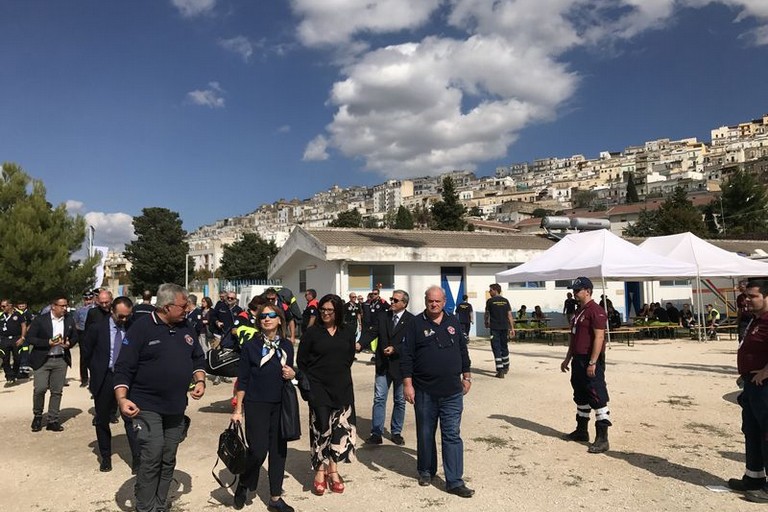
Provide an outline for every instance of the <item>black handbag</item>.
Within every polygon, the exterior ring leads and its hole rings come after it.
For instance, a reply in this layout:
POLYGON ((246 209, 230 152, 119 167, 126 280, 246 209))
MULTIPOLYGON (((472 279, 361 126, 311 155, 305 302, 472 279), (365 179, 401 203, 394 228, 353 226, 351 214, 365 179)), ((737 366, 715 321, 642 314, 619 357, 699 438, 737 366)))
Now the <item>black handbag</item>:
POLYGON ((247 468, 247 460, 248 450, 241 423, 231 422, 226 430, 220 434, 217 452, 217 460, 212 470, 212 474, 219 485, 225 488, 229 488, 237 481, 236 477, 230 485, 225 485, 215 473, 215 469, 220 459, 229 471, 234 475, 242 474, 247 468))
POLYGON ((237 377, 239 364, 240 353, 232 349, 218 347, 220 348, 210 349, 206 356, 206 373, 213 375, 224 377, 237 377))
POLYGON ((287 441, 294 441, 301 439, 301 429, 299 413, 299 406, 296 389, 290 381, 284 381, 281 400, 280 425, 280 430, 281 438, 287 441))

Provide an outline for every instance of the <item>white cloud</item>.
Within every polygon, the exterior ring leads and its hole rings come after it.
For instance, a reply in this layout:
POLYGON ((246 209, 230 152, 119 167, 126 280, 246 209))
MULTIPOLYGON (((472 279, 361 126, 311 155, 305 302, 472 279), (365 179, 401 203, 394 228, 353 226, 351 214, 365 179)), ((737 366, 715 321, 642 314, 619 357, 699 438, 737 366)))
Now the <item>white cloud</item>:
POLYGON ((556 119, 558 110, 571 99, 579 84, 579 73, 564 60, 568 51, 582 46, 603 51, 649 31, 668 28, 680 10, 718 3, 733 8, 735 22, 751 22, 744 35, 752 44, 768 44, 768 0, 442 0, 381 0, 291 0, 294 13, 299 16, 298 39, 307 46, 331 45, 338 56, 343 56, 340 79, 333 85, 328 102, 336 111, 326 130, 307 145, 303 160, 329 159, 329 149, 336 149, 349 158, 363 158, 367 168, 394 177, 441 172, 456 168, 472 169, 480 162, 503 157, 520 132, 534 123, 556 119), (383 47, 371 47, 381 34, 393 34, 416 29, 432 33, 420 39, 383 47))
POLYGON ((107 246, 113 250, 122 251, 125 245, 129 242, 135 239, 133 225, 133 217, 125 213, 88 212, 84 216, 86 223, 95 229, 94 245, 107 246))
POLYGON ((326 160, 330 157, 327 151, 328 141, 323 135, 319 135, 307 144, 303 157, 303 161, 319 161, 326 160))
POLYGON ((291 126, 289 125, 282 125, 276 130, 277 132, 283 134, 292 132, 291 131, 291 126))
POLYGON ((217 0, 171 0, 171 2, 181 13, 184 17, 192 17, 211 12, 215 6, 217 0))
POLYGON ((200 90, 195 90, 187 93, 187 101, 195 105, 204 106, 211 108, 223 108, 225 105, 225 101, 223 97, 224 91, 216 81, 208 83, 208 89, 200 90))
POLYGON ((425 23, 440 4, 440 0, 291 0, 293 11, 302 19, 298 28, 299 39, 308 46, 347 43, 355 33, 364 32, 376 34, 387 33, 416 28, 425 23))
POLYGON ((243 36, 237 36, 232 38, 219 40, 218 44, 223 48, 241 56, 245 62, 248 62, 254 51, 254 46, 249 39, 243 36))
POLYGON ((67 200, 65 203, 65 207, 67 211, 71 214, 75 215, 77 214, 81 214, 83 210, 84 204, 82 201, 74 200, 67 200))

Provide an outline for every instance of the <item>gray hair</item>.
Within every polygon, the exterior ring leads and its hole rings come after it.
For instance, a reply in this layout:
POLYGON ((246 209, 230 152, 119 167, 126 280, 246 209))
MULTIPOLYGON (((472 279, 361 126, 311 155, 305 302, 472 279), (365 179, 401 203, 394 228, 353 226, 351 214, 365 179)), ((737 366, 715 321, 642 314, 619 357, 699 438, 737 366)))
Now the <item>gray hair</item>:
POLYGON ((441 286, 437 285, 433 285, 429 287, 428 287, 426 291, 425 292, 425 300, 431 291, 436 290, 440 292, 442 296, 443 299, 446 299, 446 295, 445 291, 441 286))
POLYGON ((402 294, 403 295, 403 299, 406 304, 408 304, 410 300, 408 292, 405 291, 400 289, 396 289, 393 291, 393 295, 396 293, 402 294))
POLYGON ((188 299, 191 304, 196 306, 198 300, 196 295, 194 294, 189 294, 188 297, 188 299))
POLYGON ((178 295, 182 295, 185 299, 189 296, 187 290, 182 286, 172 283, 164 283, 158 288, 156 301, 155 305, 158 309, 173 303, 178 295))

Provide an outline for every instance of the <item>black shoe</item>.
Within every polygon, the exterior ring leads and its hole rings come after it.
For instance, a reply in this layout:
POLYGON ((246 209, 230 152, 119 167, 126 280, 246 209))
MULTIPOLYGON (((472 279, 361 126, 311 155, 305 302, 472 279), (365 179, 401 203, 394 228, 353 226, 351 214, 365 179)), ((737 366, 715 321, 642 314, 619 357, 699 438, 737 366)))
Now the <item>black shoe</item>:
POLYGON ((97 424, 97 418, 94 416, 92 420, 92 426, 96 426, 97 424))
POLYGON ((751 502, 758 503, 768 504, 768 492, 762 488, 760 489, 747 491, 745 495, 746 500, 751 502))
POLYGON ((118 424, 119 422, 119 415, 114 415, 116 416, 112 416, 111 421, 112 424, 118 424))
POLYGON ((82 388, 84 388, 88 386, 88 380, 82 380, 80 386, 82 388))
POLYGON ((371 436, 365 440, 366 445, 367 444, 371 444, 378 445, 382 444, 383 440, 382 441, 382 436, 378 434, 371 434, 371 436))
POLYGON ((502 370, 505 375, 509 373, 509 367, 504 367, 503 370, 502 370))
POLYGON ((740 479, 732 478, 728 480, 728 487, 733 490, 741 492, 744 492, 752 490, 759 490, 766 484, 766 477, 759 478, 749 477, 745 475, 740 479))
POLYGON ((240 510, 244 507, 246 502, 248 489, 245 485, 238 484, 234 494, 234 499, 233 506, 236 510, 240 510))
POLYGON ((59 432, 63 431, 64 427, 57 421, 52 421, 54 422, 49 422, 46 427, 46 430, 50 431, 59 432))
POLYGON ((448 493, 456 495, 463 498, 469 498, 473 496, 475 491, 469 488, 462 484, 462 485, 447 490, 448 493))
POLYGON ((294 512, 294 508, 289 505, 281 498, 276 501, 269 500, 267 510, 275 512, 294 512))
POLYGON ((99 469, 100 472, 108 472, 112 471, 112 467, 111 460, 108 458, 102 458, 99 469))
POLYGON ((499 370, 501 371, 497 371, 497 374, 496 372, 495 377, 500 379, 504 379, 506 374, 502 371, 504 370, 499 370))
POLYGON ((70 385, 68 381, 65 381, 63 385, 66 387, 69 387, 70 385))
POLYGON ((426 475, 419 475, 418 480, 419 487, 420 486, 430 486, 432 481, 432 476, 426 475))
POLYGON ((11 379, 7 379, 4 385, 5 388, 9 388, 14 386, 16 382, 16 380, 12 378, 11 379))
POLYGON ((403 446, 405 442, 403 438, 400 434, 393 434, 391 438, 391 441, 395 444, 399 446, 403 446))
POLYGON ((42 430, 42 416, 35 416, 32 421, 31 428, 32 432, 38 432, 42 430))

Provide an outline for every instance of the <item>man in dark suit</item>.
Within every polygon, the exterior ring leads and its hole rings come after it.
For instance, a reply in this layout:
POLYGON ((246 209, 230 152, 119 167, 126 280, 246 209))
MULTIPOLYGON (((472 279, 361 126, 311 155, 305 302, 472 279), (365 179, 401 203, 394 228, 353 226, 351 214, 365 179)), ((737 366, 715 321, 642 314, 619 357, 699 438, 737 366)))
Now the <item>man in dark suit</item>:
POLYGON ((389 311, 380 313, 379 317, 378 334, 379 338, 375 358, 376 368, 371 435, 365 442, 372 444, 381 444, 386 412, 387 394, 392 387, 394 402, 390 430, 392 442, 398 445, 404 445, 404 440, 401 434, 405 415, 405 401, 403 393, 403 383, 400 368, 400 354, 404 335, 413 315, 406 310, 409 300, 409 294, 402 290, 394 290, 389 311))
POLYGON ((34 372, 33 411, 34 416, 31 428, 34 433, 42 430, 42 417, 46 391, 50 391, 47 430, 58 432, 64 430, 59 421, 59 413, 63 389, 65 382, 67 369, 71 364, 70 346, 77 341, 75 320, 67 314, 68 300, 66 296, 58 295, 51 304, 50 313, 36 317, 27 331, 27 340, 33 348, 30 357, 30 364, 34 372))
MULTIPOLYGON (((95 415, 94 425, 96 430, 98 448, 101 457, 100 471, 107 472, 112 470, 111 460, 112 450, 110 421, 117 404, 114 393, 113 370, 124 339, 127 320, 131 317, 133 304, 129 297, 120 296, 111 303, 111 315, 88 330, 85 340, 81 344, 82 355, 88 359, 90 372, 89 389, 94 399, 95 415)), ((136 436, 131 419, 123 416, 126 433, 132 456, 132 468, 135 472, 139 460, 136 436)))

